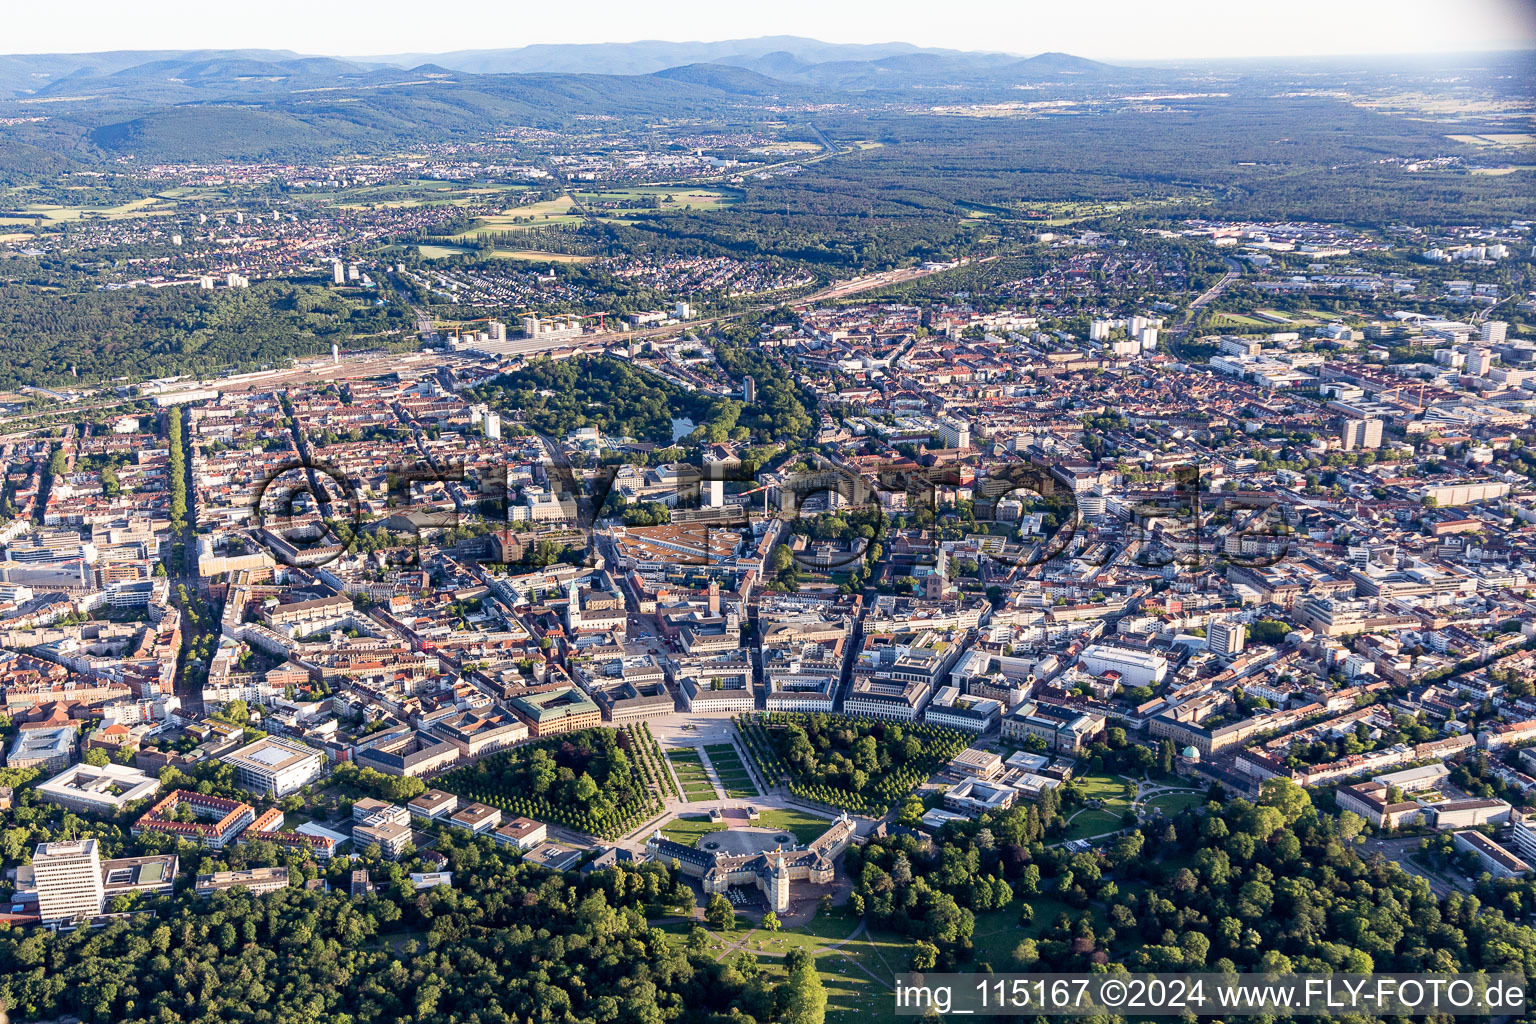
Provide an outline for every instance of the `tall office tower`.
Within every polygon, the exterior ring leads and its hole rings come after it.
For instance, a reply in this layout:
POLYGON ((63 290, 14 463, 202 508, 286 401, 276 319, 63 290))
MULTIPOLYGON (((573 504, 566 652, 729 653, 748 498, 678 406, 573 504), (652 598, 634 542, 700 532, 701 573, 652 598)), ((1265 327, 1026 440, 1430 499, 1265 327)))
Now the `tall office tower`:
POLYGON ((1508 325, 1507 322, 1490 320, 1481 325, 1480 340, 1485 343, 1496 344, 1503 343, 1506 339, 1508 325))
POLYGON ((1208 651, 1219 656, 1234 656, 1243 650, 1246 637, 1246 627, 1241 623, 1217 622, 1209 625, 1207 629, 1208 651))
POLYGON ((1367 449, 1375 449, 1381 447, 1382 435, 1382 421, 1375 419, 1350 419, 1345 421, 1341 433, 1341 438, 1344 450, 1367 449))
POLYGON ((33 860, 34 875, 38 893, 40 918, 46 924, 71 921, 83 916, 92 917, 103 913, 104 889, 98 847, 95 838, 63 842, 41 843, 35 849, 33 860))
POLYGON ((756 386, 754 378, 750 375, 746 375, 743 379, 743 400, 745 405, 751 405, 755 403, 756 397, 756 386))

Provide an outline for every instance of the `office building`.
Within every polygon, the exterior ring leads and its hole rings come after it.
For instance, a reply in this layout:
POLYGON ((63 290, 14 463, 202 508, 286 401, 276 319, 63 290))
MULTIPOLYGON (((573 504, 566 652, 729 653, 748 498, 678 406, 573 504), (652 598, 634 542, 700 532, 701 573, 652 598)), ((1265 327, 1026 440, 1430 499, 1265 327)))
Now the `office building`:
POLYGON ((1085 649, 1080 656, 1080 663, 1091 675, 1100 676, 1111 671, 1118 672, 1126 686, 1154 686, 1162 682, 1168 672, 1168 662, 1163 656, 1147 651, 1139 651, 1099 644, 1095 644, 1085 649))
POLYGON ((1223 622, 1212 622, 1207 629, 1207 647, 1210 652, 1221 657, 1229 657, 1234 656, 1243 650, 1246 637, 1246 627, 1243 623, 1223 622))
POLYGON ((206 898, 218 892, 241 887, 254 894, 261 894, 287 888, 290 883, 289 870, 285 867, 260 867, 238 871, 218 871, 197 876, 194 891, 200 897, 206 898))
POLYGON ((1482 324, 1480 332, 1480 340, 1486 344, 1500 344, 1506 341, 1508 324, 1504 321, 1490 320, 1482 324))
POLYGON ((111 815, 130 803, 151 797, 158 791, 160 784, 157 779, 134 768, 110 763, 100 767, 79 763, 36 787, 44 801, 72 810, 111 815))
POLYGON ((514 847, 521 851, 526 851, 546 841, 548 837, 547 824, 519 815, 492 833, 492 838, 496 843, 514 847))
POLYGON ((319 752, 296 741, 268 736, 224 756, 220 759, 234 768, 237 784, 254 792, 280 797, 297 791, 322 775, 324 759, 319 752))
POLYGON ((79 840, 38 844, 34 851, 32 868, 38 895, 39 915, 43 924, 57 924, 100 915, 103 910, 105 896, 98 845, 95 839, 79 840))
POLYGON ((1380 448, 1382 440, 1382 421, 1375 419, 1349 419, 1344 422, 1341 434, 1341 438, 1344 450, 1369 449, 1380 448))
POLYGON ((969 448, 971 443, 970 422, 960 419, 942 418, 937 420, 937 433, 946 448, 955 449, 962 449, 969 448))
POLYGON ((501 810, 479 803, 472 803, 448 817, 449 823, 477 835, 494 829, 501 823, 501 810))
POLYGON ((407 807, 412 816, 430 821, 445 818, 458 809, 458 797, 453 794, 431 788, 420 796, 410 801, 407 807))

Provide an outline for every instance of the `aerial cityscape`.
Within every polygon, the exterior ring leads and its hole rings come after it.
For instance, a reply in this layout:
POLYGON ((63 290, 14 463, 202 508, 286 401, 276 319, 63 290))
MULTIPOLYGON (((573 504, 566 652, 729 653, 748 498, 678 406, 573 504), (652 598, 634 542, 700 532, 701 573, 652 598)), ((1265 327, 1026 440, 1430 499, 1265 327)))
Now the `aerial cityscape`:
MULTIPOLYGON (((466 22, 459 37, 494 48, 421 53, 406 24, 357 57, 292 23, 290 50, 138 46, 0 55, 0 1022, 836 1023, 977 1013, 1015 1019, 1255 1016, 1169 1001, 1113 1004, 1104 978, 1536 975, 1536 14, 1483 0, 1432 6, 1444 22, 1512 10, 1499 45, 1393 52, 1352 36, 1296 57, 1250 49, 1087 56, 973 36, 965 49, 890 42, 875 23, 858 43, 784 34, 701 42, 559 41, 466 22), (1000 979, 1096 978, 1094 1002, 1019 996, 1000 979), (932 979, 964 977, 973 1010, 932 979)), ((1450 1020, 1447 1010, 1294 1009, 1265 1015, 1450 1020)))

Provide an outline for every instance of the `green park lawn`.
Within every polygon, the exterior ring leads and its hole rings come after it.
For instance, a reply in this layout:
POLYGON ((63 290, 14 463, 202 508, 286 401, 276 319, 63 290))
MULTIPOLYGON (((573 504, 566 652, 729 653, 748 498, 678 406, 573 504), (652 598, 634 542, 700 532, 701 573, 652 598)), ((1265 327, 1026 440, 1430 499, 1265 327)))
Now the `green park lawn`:
MULTIPOLYGON (((829 820, 800 810, 762 810, 759 820, 752 823, 753 827, 784 830, 795 836, 798 843, 805 844, 820 836, 830 824, 829 820)), ((724 822, 713 822, 705 818, 679 818, 669 821, 662 829, 664 837, 692 846, 705 834, 726 829, 728 825, 724 822)))

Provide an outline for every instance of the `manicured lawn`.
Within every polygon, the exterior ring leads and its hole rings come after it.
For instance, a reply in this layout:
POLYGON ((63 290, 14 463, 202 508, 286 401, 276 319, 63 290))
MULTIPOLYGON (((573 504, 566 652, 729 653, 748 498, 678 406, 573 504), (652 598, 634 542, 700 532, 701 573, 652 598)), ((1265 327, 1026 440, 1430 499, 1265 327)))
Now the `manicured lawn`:
POLYGON ((703 835, 726 828, 724 823, 711 822, 708 818, 687 818, 679 817, 665 824, 661 830, 664 837, 692 847, 703 835))
POLYGON ((701 758, 697 751, 685 748, 666 751, 666 755, 676 774, 683 790, 682 797, 686 802, 695 802, 714 799, 719 795, 705 772, 701 758))
POLYGON ((1121 817, 1131 808, 1136 786, 1134 782, 1123 777, 1112 775, 1083 775, 1073 779, 1071 784, 1083 791, 1089 803, 1098 800, 1103 802, 1102 807, 1089 807, 1077 814, 1066 831, 1060 838, 1064 840, 1087 838, 1121 828, 1121 817))
MULTIPOLYGON (((784 830, 790 833, 803 845, 820 836, 830 824, 829 820, 802 811, 787 810, 765 810, 758 821, 752 823, 753 827, 784 830)), ((695 818, 678 817, 663 825, 662 832, 665 837, 690 846, 695 844, 705 834, 726 829, 728 825, 724 822, 712 822, 705 817, 695 818)))
POLYGON ((1172 792, 1156 796, 1148 800, 1145 806, 1150 810, 1155 809, 1160 810, 1166 817, 1172 817, 1191 807, 1201 807, 1206 801, 1206 794, 1198 792, 1172 792))
POLYGON ((1059 837, 1061 841, 1070 841, 1089 838, 1117 830, 1122 827, 1121 816, 1101 809, 1085 809, 1072 818, 1068 827, 1059 837))
POLYGON ((735 798, 746 798, 760 795, 734 745, 730 744, 715 744, 704 747, 728 797, 735 798))
POLYGON ((1102 911, 1097 908, 1078 909, 1050 895, 1018 898, 1005 909, 977 914, 973 936, 977 963, 989 963, 996 972, 1021 970, 1012 960, 1013 950, 1023 938, 1038 938, 1054 926, 1058 916, 1064 912, 1073 922, 1085 913, 1091 913, 1095 931, 1101 931, 1107 923, 1102 911), (1026 901, 1033 907, 1034 917, 1029 925, 1021 927, 1018 923, 1022 904, 1026 901))

